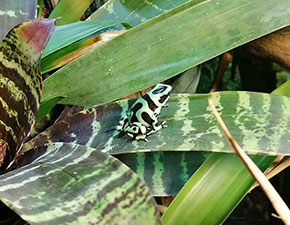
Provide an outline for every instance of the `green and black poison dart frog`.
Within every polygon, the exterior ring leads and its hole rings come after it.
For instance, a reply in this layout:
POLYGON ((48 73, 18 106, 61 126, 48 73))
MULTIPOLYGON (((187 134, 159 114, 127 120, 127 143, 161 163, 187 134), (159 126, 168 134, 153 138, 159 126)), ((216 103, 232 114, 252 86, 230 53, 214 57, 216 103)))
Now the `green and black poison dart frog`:
POLYGON ((162 84, 157 84, 154 88, 141 97, 136 100, 130 109, 127 113, 126 117, 122 118, 121 119, 118 126, 117 125, 117 130, 121 132, 125 132, 127 135, 136 140, 142 140, 147 141, 146 137, 153 133, 157 132, 157 131, 166 126, 164 121, 159 125, 157 120, 162 108, 165 106, 169 98, 169 93, 172 88, 170 85, 162 84))

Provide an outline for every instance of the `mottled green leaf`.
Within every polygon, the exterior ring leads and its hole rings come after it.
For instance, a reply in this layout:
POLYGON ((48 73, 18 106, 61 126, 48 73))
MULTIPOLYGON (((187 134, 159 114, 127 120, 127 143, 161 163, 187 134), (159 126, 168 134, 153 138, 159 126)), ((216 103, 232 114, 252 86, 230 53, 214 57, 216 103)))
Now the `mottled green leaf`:
POLYGON ((31 224, 52 225, 72 224, 125 225, 131 224, 150 225, 161 224, 157 209, 154 200, 151 196, 149 190, 139 177, 123 164, 114 158, 95 149, 74 144, 55 143, 49 146, 42 147, 42 151, 46 151, 46 153, 28 165, 0 176, 0 198, 4 203, 15 211, 25 220, 31 224))
POLYGON ((60 100, 64 98, 65 97, 57 97, 50 100, 46 101, 45 101, 41 103, 38 111, 35 124, 36 124, 48 114, 51 110, 60 100))
MULTIPOLYGON (((148 137, 149 142, 139 141, 133 141, 126 135, 119 135, 115 128, 128 107, 126 100, 107 104, 75 114, 58 122, 24 145, 15 164, 21 164, 22 157, 29 158, 25 153, 36 146, 55 141, 74 142, 83 145, 94 147, 108 153, 115 155, 132 168, 143 179, 156 195, 175 194, 206 156, 201 153, 191 154, 182 151, 203 151, 232 152, 221 132, 207 104, 207 98, 211 95, 219 111, 233 135, 248 153, 257 154, 279 154, 290 155, 290 151, 287 146, 290 135, 289 123, 290 115, 290 98, 277 96, 267 94, 246 92, 219 92, 211 94, 200 94, 192 95, 186 94, 172 95, 169 101, 168 107, 163 109, 160 117, 160 121, 166 120, 168 127, 148 137), (173 164, 174 156, 177 160, 173 164), (153 151, 157 153, 147 153, 153 151), (172 152, 176 151, 181 153, 172 152)), ((129 105, 134 101, 130 100, 129 105)))
POLYGON ((63 0, 58 3, 49 16, 49 18, 53 18, 62 17, 57 21, 57 25, 62 25, 78 21, 80 18, 84 13, 88 7, 89 7, 93 0, 80 0, 82 1, 76 0, 63 0))
POLYGON ((250 1, 246 0, 234 1, 228 0, 222 1, 212 0, 196 5, 194 1, 185 4, 131 29, 125 33, 81 57, 59 70, 43 82, 43 100, 58 96, 67 96, 61 103, 89 105, 107 102, 143 89, 186 70, 231 49, 239 46, 290 24, 290 0, 281 0, 278 5, 274 0, 267 1, 257 0, 250 1), (78 78, 82 73, 82 80, 78 78), (243 24, 239 21, 248 21, 243 24))
POLYGON ((0 43, 8 32, 13 27, 17 24, 22 22, 26 20, 35 18, 36 6, 36 0, 12 0, 14 1, 8 0, 1 0, 0 3, 0 19, 1 23, 0 36, 0 43))
POLYGON ((8 149, 6 153, 5 162, 6 166, 13 158, 15 153, 22 144, 24 140, 30 131, 35 119, 40 100, 41 84, 41 75, 39 69, 39 64, 41 53, 55 26, 55 20, 33 20, 31 21, 22 23, 11 30, 3 41, 0 50, 0 122, 0 141, 3 140, 7 142, 8 149))
MULTIPOLYGON (((161 151, 188 151, 192 150, 197 151, 233 152, 223 136, 208 106, 207 99, 211 95, 218 110, 233 136, 246 152, 252 154, 277 154, 290 155, 288 147, 290 136, 289 122, 290 118, 290 98, 282 96, 251 92, 218 92, 210 94, 180 94, 172 95, 168 103, 169 107, 163 108, 159 121, 166 120, 167 127, 148 137, 149 142, 141 141, 130 141, 129 135, 121 135, 116 131, 116 127, 120 118, 124 116, 128 107, 128 100, 121 101, 98 106, 94 108, 79 113, 65 119, 57 123, 29 143, 24 148, 30 149, 34 145, 44 144, 47 139, 54 141, 64 138, 68 141, 94 147, 110 154, 118 154, 134 152, 161 151)), ((133 100, 129 100, 129 105, 133 104, 133 100)))

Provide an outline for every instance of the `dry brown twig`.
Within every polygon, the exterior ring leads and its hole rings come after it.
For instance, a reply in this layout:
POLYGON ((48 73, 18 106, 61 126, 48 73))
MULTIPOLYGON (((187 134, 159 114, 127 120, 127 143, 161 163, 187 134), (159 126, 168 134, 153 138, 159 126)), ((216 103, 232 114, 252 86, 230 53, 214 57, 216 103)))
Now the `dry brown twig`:
POLYGON ((208 102, 213 114, 215 117, 225 136, 230 145, 254 178, 260 185, 263 190, 271 202, 273 206, 278 214, 280 219, 284 222, 285 225, 290 225, 290 211, 288 207, 282 199, 278 193, 268 180, 263 173, 242 149, 231 135, 225 124, 217 111, 211 98, 210 99, 209 97, 208 102))
MULTIPOLYGON (((264 173, 266 177, 268 180, 275 176, 290 166, 290 158, 287 158, 267 173, 264 173)), ((259 186, 259 183, 255 182, 255 183, 251 188, 249 191, 250 192, 254 189, 259 186)))

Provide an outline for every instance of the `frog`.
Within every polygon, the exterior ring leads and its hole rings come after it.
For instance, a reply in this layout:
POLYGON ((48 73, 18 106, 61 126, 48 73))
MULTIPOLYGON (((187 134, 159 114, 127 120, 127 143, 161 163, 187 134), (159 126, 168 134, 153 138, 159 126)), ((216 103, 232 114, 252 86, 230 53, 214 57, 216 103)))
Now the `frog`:
POLYGON ((147 137, 152 134, 167 126, 165 124, 166 120, 159 124, 158 122, 158 118, 161 112, 162 108, 167 106, 167 102, 170 96, 169 94, 172 89, 170 85, 159 83, 157 85, 143 96, 138 98, 133 104, 127 112, 125 117, 121 118, 121 119, 117 127, 117 131, 126 133, 130 137, 135 140, 143 140, 147 142, 147 137))

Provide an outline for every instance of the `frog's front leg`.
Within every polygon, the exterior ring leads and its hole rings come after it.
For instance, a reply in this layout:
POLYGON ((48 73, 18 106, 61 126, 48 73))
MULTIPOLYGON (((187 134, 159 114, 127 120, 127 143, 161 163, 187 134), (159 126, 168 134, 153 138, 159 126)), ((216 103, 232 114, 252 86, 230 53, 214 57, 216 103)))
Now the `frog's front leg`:
POLYGON ((148 136, 154 133, 155 133, 163 128, 167 127, 167 125, 165 125, 166 121, 164 121, 160 124, 158 124, 157 118, 152 124, 152 125, 147 133, 147 137, 148 136))

